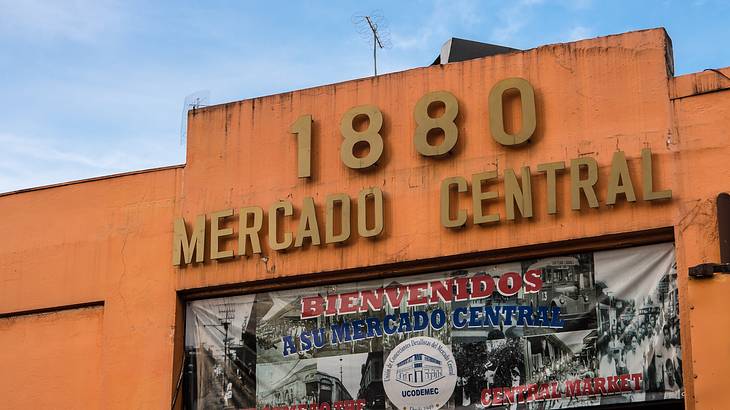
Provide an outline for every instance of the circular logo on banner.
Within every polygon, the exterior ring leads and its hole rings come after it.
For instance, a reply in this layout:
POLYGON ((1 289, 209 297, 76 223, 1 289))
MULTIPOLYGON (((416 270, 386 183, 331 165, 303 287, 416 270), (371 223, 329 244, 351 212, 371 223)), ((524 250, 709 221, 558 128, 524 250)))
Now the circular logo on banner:
POLYGON ((422 410, 437 409, 445 405, 453 393, 457 377, 456 364, 451 350, 437 339, 426 337, 415 337, 406 340, 395 347, 390 353, 383 367, 383 382, 385 393, 393 404, 399 409, 418 409, 422 410))

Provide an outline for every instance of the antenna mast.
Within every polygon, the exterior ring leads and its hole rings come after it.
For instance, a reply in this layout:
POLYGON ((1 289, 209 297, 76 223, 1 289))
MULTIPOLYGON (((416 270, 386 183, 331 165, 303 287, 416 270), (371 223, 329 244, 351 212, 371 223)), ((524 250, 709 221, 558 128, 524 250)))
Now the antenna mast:
POLYGON ((384 48, 378 35, 377 27, 373 23, 370 16, 364 16, 372 32, 373 36, 373 49, 374 71, 374 76, 377 76, 377 47, 384 48))
POLYGON ((358 33, 368 42, 372 42, 373 50, 373 54, 374 76, 377 76, 377 52, 378 48, 383 49, 391 47, 390 36, 385 18, 380 11, 374 11, 367 15, 353 15, 352 19, 352 23, 356 25, 358 33))
POLYGON ((197 92, 187 95, 184 100, 181 118, 180 133, 180 145, 184 145, 187 137, 187 121, 188 111, 193 111, 197 109, 208 105, 210 97, 210 90, 199 90, 197 92))

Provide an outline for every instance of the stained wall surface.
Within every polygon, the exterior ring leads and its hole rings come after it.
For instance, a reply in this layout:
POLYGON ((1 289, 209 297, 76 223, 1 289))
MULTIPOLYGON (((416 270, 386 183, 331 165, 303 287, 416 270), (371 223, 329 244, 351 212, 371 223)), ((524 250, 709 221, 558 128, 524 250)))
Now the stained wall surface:
MULTIPOLYGON (((323 205, 326 194, 344 192, 355 198, 363 187, 379 187, 386 195, 386 233, 379 241, 354 240, 347 246, 324 246, 278 254, 267 252, 267 264, 256 257, 232 263, 204 265, 178 271, 178 287, 189 288, 448 255, 672 225, 672 203, 605 206, 606 180, 612 154, 619 149, 626 152, 639 182, 638 160, 642 147, 652 148, 657 164, 656 187, 670 187, 670 177, 675 171, 674 151, 665 144, 671 125, 667 69, 667 40, 661 29, 540 48, 523 52, 415 70, 234 103, 199 111, 191 118, 184 186, 177 212, 192 221, 197 214, 242 206, 268 206, 282 198, 298 205, 306 195, 323 205), (546 215, 544 178, 534 178, 534 200, 537 211, 531 221, 504 222, 483 228, 471 227, 458 231, 443 229, 439 223, 439 192, 442 179, 453 176, 471 177, 476 172, 531 166, 533 174, 538 163, 569 160, 583 156, 593 156, 601 167, 598 190, 602 208, 571 212, 567 175, 559 179, 558 215, 546 215), (538 129, 530 144, 520 149, 502 147, 490 137, 487 102, 489 90, 501 79, 521 76, 532 83, 538 96, 538 129), (450 156, 439 160, 422 157, 414 149, 412 138, 415 126, 413 108, 420 97, 434 90, 448 90, 459 99, 459 142, 450 156), (373 103, 383 112, 384 157, 374 171, 358 172, 345 167, 340 160, 340 118, 351 107, 373 103), (302 114, 311 114, 315 120, 312 181, 297 179, 295 140, 288 127, 302 114)), ((460 196, 463 207, 469 206, 470 196, 460 196)), ((285 230, 296 230, 296 216, 285 230)), ((498 202, 492 211, 504 212, 498 202)))
MULTIPOLYGON (((672 141, 680 151, 679 167, 673 183, 687 195, 676 204, 675 235, 677 242, 679 272, 686 272, 688 267, 703 263, 720 262, 716 202, 717 195, 722 192, 730 192, 730 164, 725 160, 730 154, 728 125, 730 118, 730 68, 710 71, 678 77, 672 80, 670 96, 675 124, 672 141)), ((692 373, 685 372, 685 380, 693 380, 694 404, 698 409, 723 409, 727 406, 722 384, 730 372, 730 351, 727 347, 730 336, 730 317, 718 313, 727 302, 727 296, 730 292, 730 276, 720 274, 709 280, 690 280, 685 300, 687 317, 682 328, 692 336, 692 373)))
MULTIPOLYGON (((688 408, 722 409, 722 375, 730 373, 730 357, 725 357, 730 326, 717 326, 716 308, 730 282, 721 276, 703 282, 687 279, 688 266, 719 260, 713 197, 729 188, 728 139, 725 129, 730 113, 728 84, 705 74, 673 78, 671 71, 671 44, 663 29, 656 29, 557 45, 458 63, 435 66, 206 108, 190 113, 187 162, 184 166, 0 196, 0 313, 29 327, 38 320, 31 315, 13 317, 14 313, 103 300, 103 315, 95 318, 102 326, 87 325, 84 332, 97 335, 98 347, 88 349, 100 376, 88 402, 103 408, 160 408, 169 406, 177 378, 175 354, 181 340, 180 299, 188 291, 235 285, 244 289, 252 284, 298 279, 313 284, 331 272, 570 240, 669 227, 675 231, 680 279, 684 364, 688 408), (282 219, 285 231, 295 231, 304 196, 315 199, 318 221, 324 221, 325 196, 342 191, 355 199, 362 188, 377 187, 384 192, 385 230, 376 240, 353 237, 343 245, 306 246, 282 252, 271 251, 263 234, 263 253, 254 255, 177 267, 171 264, 172 221, 180 216, 190 223, 197 215, 247 206, 262 206, 267 217, 270 204, 282 199, 294 203, 294 216, 282 219), (506 222, 503 203, 495 200, 489 211, 502 214, 500 224, 448 229, 439 224, 439 193, 443 179, 494 170, 501 175, 494 188, 504 198, 501 176, 506 168, 531 167, 535 216, 506 222), (489 91, 498 81, 511 77, 525 77, 536 89, 537 129, 530 143, 518 148, 505 148, 490 138, 487 100, 489 91), (459 99, 458 144, 446 158, 423 158, 413 147, 413 107, 425 92, 447 90, 459 99), (350 107, 375 104, 383 114, 384 154, 375 169, 363 172, 346 168, 340 160, 340 119, 350 107), (571 211, 568 171, 558 177, 556 216, 547 214, 546 181, 536 170, 537 164, 592 156, 599 163, 598 207, 571 211), (639 201, 606 205, 607 176, 614 152, 625 151, 639 201), (314 117, 311 179, 297 178, 296 139, 288 128, 305 113, 314 117), (653 150, 654 189, 672 189, 672 200, 643 202, 640 153, 644 147, 653 150)), ((58 383, 54 373, 30 372, 17 363, 11 371, 0 372, 0 396, 32 397, 33 389, 58 383)), ((6 351, 22 352, 22 326, 0 323, 0 338, 6 351)), ((461 193, 458 207, 470 210, 471 196, 461 193)), ((223 240, 222 249, 236 249, 234 240, 223 240)), ((235 216, 225 226, 238 227, 235 216)), ((70 329, 77 319, 63 319, 70 329)))
MULTIPOLYGON (((43 391, 60 393, 43 401, 51 404, 37 408, 84 408, 87 396, 92 404, 89 408, 169 408, 171 391, 173 338, 176 297, 169 258, 161 256, 169 252, 172 214, 180 170, 175 168, 62 186, 0 197, 3 218, 0 224, 1 249, 0 266, 2 281, 0 288, 0 313, 9 314, 100 301, 104 303, 103 316, 90 318, 67 311, 50 314, 54 324, 52 337, 43 327, 45 322, 31 314, 0 318, 0 335, 3 353, 11 357, 30 357, 28 349, 44 349, 58 357, 45 371, 33 371, 20 360, 4 362, 0 377, 0 397, 33 398, 43 391), (91 363, 72 363, 71 358, 81 357, 83 352, 89 355, 91 363), (81 370, 92 366, 94 378, 72 368, 78 365, 81 370), (84 385, 90 386, 85 395, 77 394, 84 385), (75 331, 84 333, 76 338, 75 331), (72 384, 74 389, 62 389, 72 384)), ((7 405, 7 400, 0 400, 0 408, 28 408, 7 405)), ((42 365, 31 359, 33 367, 42 365)))

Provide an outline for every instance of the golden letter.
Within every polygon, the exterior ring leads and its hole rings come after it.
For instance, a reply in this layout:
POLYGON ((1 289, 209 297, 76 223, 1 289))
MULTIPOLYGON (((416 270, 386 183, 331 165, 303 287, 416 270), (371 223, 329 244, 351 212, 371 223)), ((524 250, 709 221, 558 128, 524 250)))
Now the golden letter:
POLYGON ((182 264, 188 264, 192 262, 193 253, 195 253, 195 262, 203 262, 204 258, 205 234, 205 215, 197 215, 196 220, 190 240, 188 241, 186 226, 183 218, 176 218, 174 222, 173 245, 173 265, 178 266, 182 264))
POLYGON ((509 220, 515 220, 515 209, 514 205, 517 204, 519 210, 522 217, 529 218, 533 216, 531 181, 530 168, 525 166, 521 170, 521 179, 522 189, 518 182, 515 173, 513 169, 506 169, 504 174, 506 217, 509 220))
POLYGON ((351 205, 349 196, 343 193, 328 195, 326 201, 326 228, 325 237, 326 243, 337 243, 344 242, 349 239, 351 233, 350 226, 350 207, 351 205), (340 233, 336 235, 334 232, 335 226, 335 207, 338 202, 340 205, 340 233))
POLYGON ((444 179, 441 184, 440 205, 440 217, 442 225, 447 228, 457 228, 466 224, 467 214, 465 210, 461 209, 457 210, 457 217, 453 220, 450 215, 450 203, 451 187, 455 185, 457 188, 457 192, 467 192, 467 183, 465 179, 457 176, 444 179))
POLYGON ((293 207, 290 201, 278 201, 269 207, 268 223, 269 227, 268 232, 268 238, 269 244, 272 250, 280 251, 289 248, 292 244, 293 241, 291 232, 285 232, 283 240, 280 242, 278 239, 278 219, 280 211, 285 216, 291 216, 293 213, 293 207))
POLYGON ((233 208, 211 213, 210 216, 211 220, 210 237, 210 257, 212 260, 224 258, 228 258, 233 256, 233 251, 231 250, 219 251, 219 239, 232 235, 233 231, 232 228, 228 228, 220 229, 220 223, 221 219, 224 219, 233 215, 233 208))
POLYGON ((547 196, 548 214, 557 214, 556 197, 556 173, 566 167, 563 161, 549 163, 539 164, 537 167, 538 172, 545 172, 547 180, 547 196))
POLYGON ((497 179, 497 171, 487 171, 482 173, 472 174, 472 181, 473 217, 473 224, 479 224, 499 222, 500 218, 500 214, 484 214, 482 205, 485 200, 493 200, 498 198, 498 193, 493 191, 483 191, 483 184, 488 182, 493 179, 497 179))
POLYGON ((382 232, 384 225, 383 192, 378 188, 372 187, 374 188, 367 188, 360 191, 358 201, 358 232, 361 237, 373 237, 378 235, 382 232), (374 202, 373 209, 373 227, 369 229, 367 222, 367 202, 369 197, 372 197, 374 202))
POLYGON ((303 201, 297 234, 294 246, 300 248, 303 244, 304 237, 310 237, 312 245, 320 245, 320 237, 317 219, 316 217, 314 201, 312 197, 305 197, 303 201))
POLYGON ((247 255, 247 238, 251 241, 252 253, 261 253, 261 248, 259 235, 263 222, 263 210, 259 207, 247 207, 239 209, 239 225, 238 248, 238 255, 240 256, 247 255), (252 226, 248 226, 249 215, 253 218, 252 226))
POLYGON ((652 154, 650 148, 644 148, 641 152, 642 158, 643 200, 654 200, 669 199, 672 197, 672 193, 671 189, 656 191, 653 190, 653 177, 652 154))
POLYGON ((618 151, 613 154, 611 169, 608 184, 607 197, 606 204, 612 205, 616 203, 617 194, 622 193, 624 194, 628 202, 636 202, 636 197, 628 167, 625 155, 623 151, 618 151))
POLYGON ((571 204, 573 210, 581 210, 581 201, 580 192, 583 191, 590 207, 596 209, 599 205, 594 189, 594 185, 598 182, 598 168, 596 160, 590 157, 571 159, 570 177, 571 175, 571 204), (586 167, 588 172, 588 177, 584 180, 580 178, 580 171, 581 167, 586 167))

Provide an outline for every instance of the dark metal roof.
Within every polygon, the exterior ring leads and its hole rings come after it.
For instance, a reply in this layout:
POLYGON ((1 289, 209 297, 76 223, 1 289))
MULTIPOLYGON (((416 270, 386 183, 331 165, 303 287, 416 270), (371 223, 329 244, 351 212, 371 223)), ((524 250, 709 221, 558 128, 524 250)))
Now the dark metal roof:
POLYGON ((442 45, 440 54, 431 65, 444 64, 463 61, 495 55, 513 52, 521 50, 508 47, 469 40, 457 38, 451 38, 442 45))

